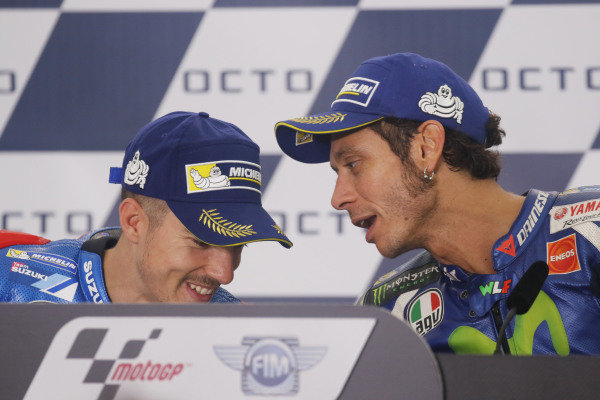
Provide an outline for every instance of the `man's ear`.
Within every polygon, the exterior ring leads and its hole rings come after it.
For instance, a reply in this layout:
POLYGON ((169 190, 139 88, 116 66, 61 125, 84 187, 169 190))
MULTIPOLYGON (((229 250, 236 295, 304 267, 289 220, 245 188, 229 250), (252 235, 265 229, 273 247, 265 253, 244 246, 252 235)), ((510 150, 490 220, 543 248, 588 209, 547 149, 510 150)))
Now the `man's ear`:
POLYGON ((414 155, 416 165, 424 170, 426 168, 430 171, 434 171, 436 168, 441 158, 445 140, 445 130, 441 123, 435 120, 429 120, 422 123, 418 129, 419 134, 415 135, 414 146, 415 153, 414 155))
POLYGON ((137 243, 139 242, 141 237, 145 236, 148 228, 148 217, 140 204, 134 198, 126 198, 121 203, 119 207, 119 216, 120 224, 124 234, 130 242, 137 243))

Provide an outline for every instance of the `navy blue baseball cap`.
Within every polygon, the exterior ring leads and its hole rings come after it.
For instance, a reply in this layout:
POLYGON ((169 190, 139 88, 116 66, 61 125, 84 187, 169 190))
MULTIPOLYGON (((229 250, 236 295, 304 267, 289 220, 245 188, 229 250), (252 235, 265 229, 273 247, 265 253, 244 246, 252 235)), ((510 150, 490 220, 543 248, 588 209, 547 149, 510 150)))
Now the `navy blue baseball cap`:
POLYGON ((169 208, 190 232, 203 242, 219 246, 229 246, 261 241, 277 241, 287 248, 292 246, 291 242, 261 205, 261 168, 259 162, 259 147, 235 125, 210 117, 207 113, 173 112, 155 120, 142 128, 127 147, 121 168, 111 167, 109 182, 121 184, 128 191, 146 196, 165 200, 169 208))
POLYGON ((485 143, 486 134, 485 127, 490 114, 472 87, 443 63, 411 53, 400 53, 392 55, 373 58, 363 62, 345 83, 333 102, 329 112, 282 121, 276 124, 275 131, 278 144, 285 153, 296 160, 307 163, 317 163, 329 161, 330 135, 362 127, 387 117, 393 117, 418 121, 437 120, 447 128, 462 132, 480 143, 485 143))

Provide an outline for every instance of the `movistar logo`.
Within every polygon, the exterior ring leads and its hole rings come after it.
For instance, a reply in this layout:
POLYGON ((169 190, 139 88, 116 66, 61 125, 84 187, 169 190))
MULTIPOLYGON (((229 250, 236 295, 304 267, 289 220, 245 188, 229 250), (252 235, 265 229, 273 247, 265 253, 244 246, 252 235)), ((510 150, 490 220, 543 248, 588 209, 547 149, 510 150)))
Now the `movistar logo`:
MULTIPOLYGON (((516 355, 532 355, 534 343, 538 340, 549 340, 558 355, 569 355, 570 351, 568 337, 560 314, 556 305, 547 294, 541 291, 538 295, 530 310, 525 314, 516 316, 514 326, 514 334, 508 341, 511 354, 516 355), (544 333, 538 332, 538 327, 544 323, 548 326, 549 338, 538 337, 544 333)), ((470 326, 460 326, 451 333, 448 339, 448 345, 456 354, 493 354, 496 346, 496 342, 480 331, 470 326)))

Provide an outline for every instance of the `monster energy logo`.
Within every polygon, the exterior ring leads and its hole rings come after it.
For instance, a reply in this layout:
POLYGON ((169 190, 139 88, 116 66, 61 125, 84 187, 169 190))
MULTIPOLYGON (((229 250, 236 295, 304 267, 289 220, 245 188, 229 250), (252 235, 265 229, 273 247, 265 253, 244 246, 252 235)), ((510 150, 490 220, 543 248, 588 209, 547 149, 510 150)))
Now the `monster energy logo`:
POLYGON ((413 269, 407 271, 402 274, 395 276, 387 282, 385 282, 379 286, 370 290, 370 295, 368 299, 369 303, 377 306, 381 306, 397 296, 410 290, 417 289, 426 285, 439 279, 440 271, 436 264, 427 264, 426 265, 413 269))

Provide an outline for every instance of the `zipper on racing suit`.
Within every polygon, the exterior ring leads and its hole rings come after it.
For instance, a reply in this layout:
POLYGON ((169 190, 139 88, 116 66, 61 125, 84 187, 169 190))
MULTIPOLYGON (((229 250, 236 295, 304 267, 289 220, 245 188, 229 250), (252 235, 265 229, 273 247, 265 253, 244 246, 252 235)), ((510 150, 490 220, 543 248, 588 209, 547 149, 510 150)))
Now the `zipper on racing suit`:
MULTIPOLYGON (((499 302, 497 302, 492 306, 491 310, 494 321, 496 328, 497 336, 499 336, 499 331, 503 323, 503 319, 500 311, 499 302)), ((505 335, 501 344, 504 354, 510 354, 510 350, 507 339, 507 336, 505 335)))

